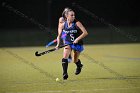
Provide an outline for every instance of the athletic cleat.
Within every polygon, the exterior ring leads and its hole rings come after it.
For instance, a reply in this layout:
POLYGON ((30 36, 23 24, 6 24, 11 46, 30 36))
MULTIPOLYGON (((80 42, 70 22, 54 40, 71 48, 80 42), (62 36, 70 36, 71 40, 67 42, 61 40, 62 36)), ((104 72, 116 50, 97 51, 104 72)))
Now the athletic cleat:
POLYGON ((63 80, 67 80, 68 76, 68 74, 64 74, 63 76, 63 80))
POLYGON ((82 64, 76 68, 76 70, 75 75, 76 75, 80 74, 82 67, 83 69, 83 64, 82 64))

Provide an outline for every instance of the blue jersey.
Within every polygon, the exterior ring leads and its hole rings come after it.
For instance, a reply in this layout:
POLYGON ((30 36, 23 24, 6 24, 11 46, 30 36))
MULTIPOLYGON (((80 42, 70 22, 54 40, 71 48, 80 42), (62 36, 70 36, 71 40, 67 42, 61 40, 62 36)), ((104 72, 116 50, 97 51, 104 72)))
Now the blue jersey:
MULTIPOLYGON (((65 21, 64 26, 62 33, 62 34, 66 34, 63 38, 63 39, 65 43, 65 44, 69 44, 73 42, 76 38, 80 36, 82 32, 81 31, 77 26, 76 23, 78 21, 74 20, 72 23, 71 27, 68 27, 68 25, 67 21, 65 21)), ((77 43, 82 45, 83 43, 83 41, 81 40, 77 43)))

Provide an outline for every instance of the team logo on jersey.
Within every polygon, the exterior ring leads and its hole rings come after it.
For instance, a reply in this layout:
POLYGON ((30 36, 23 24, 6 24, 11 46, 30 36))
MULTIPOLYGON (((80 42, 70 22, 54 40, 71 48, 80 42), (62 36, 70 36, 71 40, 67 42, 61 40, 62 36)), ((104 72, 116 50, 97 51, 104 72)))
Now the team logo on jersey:
POLYGON ((68 34, 71 33, 69 34, 76 33, 77 33, 77 30, 63 30, 64 33, 68 34))

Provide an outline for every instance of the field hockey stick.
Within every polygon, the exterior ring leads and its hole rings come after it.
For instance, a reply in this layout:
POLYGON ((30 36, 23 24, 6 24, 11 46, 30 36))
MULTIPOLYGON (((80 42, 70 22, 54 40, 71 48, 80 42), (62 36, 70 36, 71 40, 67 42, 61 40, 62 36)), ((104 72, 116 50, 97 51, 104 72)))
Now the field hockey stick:
POLYGON ((67 45, 62 45, 57 48, 59 49, 53 48, 48 50, 40 53, 39 54, 37 50, 35 53, 35 56, 41 56, 45 54, 47 54, 54 51, 60 49, 58 48, 62 48, 71 44, 65 44, 67 45))
MULTIPOLYGON (((54 40, 50 42, 46 45, 46 48, 57 42, 57 39, 54 40)), ((66 35, 65 33, 64 36, 63 34, 61 38, 65 37, 66 35)))
POLYGON ((54 40, 50 42, 46 45, 46 48, 50 46, 56 42, 57 42, 57 39, 54 40))

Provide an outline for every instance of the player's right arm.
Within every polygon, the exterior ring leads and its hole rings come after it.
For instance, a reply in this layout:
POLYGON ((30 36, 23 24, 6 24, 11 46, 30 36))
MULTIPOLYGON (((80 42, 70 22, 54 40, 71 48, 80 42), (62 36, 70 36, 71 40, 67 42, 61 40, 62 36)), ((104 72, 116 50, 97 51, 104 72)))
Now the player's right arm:
POLYGON ((56 48, 58 48, 60 44, 60 40, 62 32, 64 25, 64 20, 63 22, 62 18, 59 18, 58 30, 57 43, 56 48))

